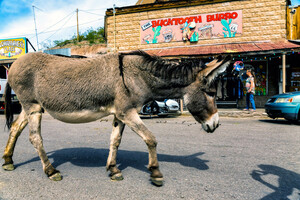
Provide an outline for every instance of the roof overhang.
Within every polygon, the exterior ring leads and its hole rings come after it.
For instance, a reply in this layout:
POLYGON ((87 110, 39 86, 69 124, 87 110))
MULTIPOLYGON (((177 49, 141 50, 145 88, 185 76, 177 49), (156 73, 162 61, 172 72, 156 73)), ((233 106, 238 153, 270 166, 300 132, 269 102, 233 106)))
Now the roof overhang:
POLYGON ((16 59, 2 59, 4 60, 0 60, 0 64, 9 64, 13 63, 16 59))
MULTIPOLYGON (((147 4, 135 5, 123 7, 117 7, 115 8, 116 14, 115 12, 116 15, 134 13, 148 11, 166 9, 175 8, 186 7, 190 7, 194 6, 211 4, 229 2, 236 1, 240 1, 238 0, 190 0, 173 0, 169 1, 165 1, 152 3, 147 4)), ((106 10, 106 16, 113 16, 113 8, 110 8, 106 10)))
POLYGON ((211 56, 219 54, 238 54, 242 56, 245 55, 249 56, 254 55, 262 55, 282 53, 286 53, 296 51, 300 51, 300 43, 293 42, 287 40, 281 41, 276 42, 272 41, 260 41, 240 43, 232 43, 209 45, 195 45, 187 47, 176 47, 156 49, 150 49, 144 50, 148 53, 163 57, 171 57, 194 56, 211 56))

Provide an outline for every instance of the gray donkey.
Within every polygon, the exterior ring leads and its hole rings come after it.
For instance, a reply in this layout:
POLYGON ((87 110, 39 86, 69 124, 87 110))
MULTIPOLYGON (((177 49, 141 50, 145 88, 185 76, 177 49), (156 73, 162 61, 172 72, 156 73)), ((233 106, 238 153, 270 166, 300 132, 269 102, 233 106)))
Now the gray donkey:
POLYGON ((109 115, 114 115, 109 154, 106 167, 110 172, 111 180, 123 180, 122 172, 117 168, 116 161, 117 152, 125 125, 129 127, 144 140, 147 145, 149 153, 149 163, 148 168, 151 173, 150 177, 153 183, 159 186, 163 184, 163 176, 159 169, 156 150, 157 142, 154 136, 145 126, 138 114, 144 104, 154 99, 173 98, 183 98, 189 111, 202 126, 206 132, 212 132, 220 125, 215 100, 215 91, 213 81, 218 74, 224 71, 229 64, 230 58, 220 56, 206 65, 201 60, 197 62, 187 61, 169 61, 156 56, 152 56, 142 51, 137 51, 128 53, 115 53, 103 55, 93 58, 76 59, 38 53, 30 53, 23 56, 14 62, 9 71, 5 97, 6 101, 6 113, 7 125, 11 130, 3 158, 5 162, 2 167, 6 170, 14 170, 12 158, 16 142, 23 129, 29 122, 30 139, 41 160, 44 171, 51 180, 58 181, 62 179, 61 173, 52 166, 44 149, 41 134, 41 120, 44 109, 52 116, 61 121, 71 123, 84 123, 94 121, 109 115), (14 122, 11 110, 11 89, 14 90, 22 106, 22 111, 14 122))

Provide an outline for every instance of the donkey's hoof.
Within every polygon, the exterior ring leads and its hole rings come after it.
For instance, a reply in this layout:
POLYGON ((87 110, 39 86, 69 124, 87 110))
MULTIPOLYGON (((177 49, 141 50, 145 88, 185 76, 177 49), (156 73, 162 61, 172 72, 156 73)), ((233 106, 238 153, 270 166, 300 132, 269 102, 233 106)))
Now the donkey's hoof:
POLYGON ((56 173, 51 176, 49 176, 49 179, 53 181, 61 181, 62 179, 62 178, 61 174, 58 172, 56 173))
POLYGON ((156 186, 162 186, 164 182, 164 181, 163 177, 151 177, 151 182, 156 186))
POLYGON ((116 181, 120 181, 124 179, 122 173, 117 173, 113 175, 111 175, 111 180, 116 181))
POLYGON ((2 166, 4 170, 9 171, 13 171, 15 168, 13 164, 5 164, 2 166))

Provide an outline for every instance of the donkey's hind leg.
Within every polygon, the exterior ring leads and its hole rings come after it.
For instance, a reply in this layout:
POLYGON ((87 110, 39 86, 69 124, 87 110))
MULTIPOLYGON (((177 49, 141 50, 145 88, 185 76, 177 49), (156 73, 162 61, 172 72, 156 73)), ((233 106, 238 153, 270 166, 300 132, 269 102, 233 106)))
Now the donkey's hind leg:
POLYGON ((109 154, 106 167, 111 173, 110 174, 112 180, 123 180, 123 177, 121 171, 117 168, 116 164, 116 160, 118 148, 120 144, 122 136, 123 131, 125 126, 124 123, 119 120, 115 117, 113 123, 113 128, 110 140, 110 147, 109 154))
POLYGON ((22 110, 22 111, 18 117, 12 124, 8 141, 4 152, 3 158, 5 162, 2 167, 4 168, 2 169, 9 171, 14 170, 14 167, 12 158, 17 140, 21 133, 28 123, 27 115, 26 115, 25 111, 22 110))
POLYGON ((44 171, 49 178, 50 179, 55 181, 59 181, 63 178, 62 177, 59 171, 54 168, 50 162, 46 153, 43 146, 43 141, 41 135, 41 122, 42 114, 39 110, 39 112, 32 112, 28 117, 29 124, 30 138, 29 136, 30 141, 33 145, 36 150, 37 151, 42 163, 44 171))

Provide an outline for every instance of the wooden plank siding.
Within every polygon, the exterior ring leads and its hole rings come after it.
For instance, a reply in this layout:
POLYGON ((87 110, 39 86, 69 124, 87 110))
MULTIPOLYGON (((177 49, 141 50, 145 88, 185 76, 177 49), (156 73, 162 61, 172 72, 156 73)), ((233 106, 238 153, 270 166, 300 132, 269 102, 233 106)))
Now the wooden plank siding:
POLYGON ((293 8, 287 7, 287 39, 292 40, 299 40, 300 38, 300 7, 297 7, 293 8), (292 10, 296 10, 295 11, 293 14, 292 10))

